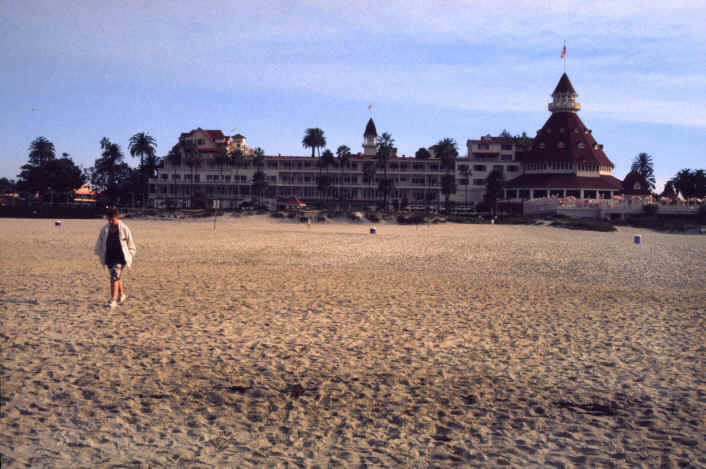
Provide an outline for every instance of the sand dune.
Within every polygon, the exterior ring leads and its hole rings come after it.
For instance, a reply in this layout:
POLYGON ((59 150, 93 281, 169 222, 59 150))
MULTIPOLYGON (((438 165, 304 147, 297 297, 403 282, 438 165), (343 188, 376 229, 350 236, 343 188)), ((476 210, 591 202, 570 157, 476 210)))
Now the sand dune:
POLYGON ((0 315, 1 372, 0 455, 2 467, 488 467, 706 467, 706 327, 706 237, 665 234, 622 228, 616 233, 577 232, 542 226, 439 225, 428 227, 380 225, 376 236, 369 235, 365 224, 302 225, 251 217, 219 220, 215 233, 211 221, 129 221, 138 249, 134 268, 126 274, 127 303, 112 311, 106 308, 108 279, 91 252, 102 221, 65 221, 59 230, 48 220, 0 220, 0 315), (632 244, 634 233, 642 233, 643 245, 632 244))

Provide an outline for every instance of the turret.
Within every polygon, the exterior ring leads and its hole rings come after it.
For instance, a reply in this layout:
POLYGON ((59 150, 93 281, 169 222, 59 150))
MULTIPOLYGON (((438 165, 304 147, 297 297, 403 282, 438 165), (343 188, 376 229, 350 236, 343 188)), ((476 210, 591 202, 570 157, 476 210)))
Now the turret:
POLYGON ((366 126, 364 133, 363 150, 363 154, 366 156, 375 156, 377 152, 377 147, 376 140, 378 136, 375 125, 372 118, 370 118, 366 126))
POLYGON ((580 110, 580 103, 576 101, 577 94, 574 89, 566 73, 564 73, 560 79, 552 95, 554 101, 548 105, 549 111, 553 113, 558 112, 571 112, 575 113, 580 110))

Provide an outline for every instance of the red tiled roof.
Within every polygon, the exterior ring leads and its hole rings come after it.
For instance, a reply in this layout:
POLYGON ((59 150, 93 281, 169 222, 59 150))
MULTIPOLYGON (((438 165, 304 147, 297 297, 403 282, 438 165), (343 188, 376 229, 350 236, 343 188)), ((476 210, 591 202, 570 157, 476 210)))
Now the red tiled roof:
POLYGON ((203 130, 203 132, 207 134, 211 139, 215 141, 219 140, 223 140, 225 139, 225 135, 223 134, 221 130, 203 130))
POLYGON ((578 176, 571 174, 525 174, 509 181, 505 184, 509 188, 549 188, 582 189, 620 190, 622 186, 622 182, 618 179, 612 176, 588 177, 578 176))
POLYGON ((614 167, 613 163, 607 157, 600 146, 596 147, 597 143, 576 113, 570 112, 554 112, 537 134, 533 142, 532 149, 523 155, 523 162, 552 162, 585 163, 614 167), (559 142, 563 142, 564 148, 558 148, 559 142), (583 144, 583 148, 579 148, 579 143, 583 144), (544 144, 544 149, 540 148, 541 144, 544 144))
POLYGON ((649 188, 648 183, 644 177, 635 171, 630 171, 626 176, 622 184, 623 193, 627 195, 649 195, 649 188), (638 186, 636 189, 636 183, 638 186))
POLYGON ((219 150, 218 148, 214 147, 201 147, 197 149, 202 152, 215 152, 219 150))
POLYGON ((365 129, 364 136, 368 136, 371 135, 377 137, 377 133, 375 125, 372 118, 370 118, 367 124, 365 129))
POLYGON ((566 73, 564 73, 561 77, 552 95, 558 93, 571 93, 576 94, 576 93, 566 73))

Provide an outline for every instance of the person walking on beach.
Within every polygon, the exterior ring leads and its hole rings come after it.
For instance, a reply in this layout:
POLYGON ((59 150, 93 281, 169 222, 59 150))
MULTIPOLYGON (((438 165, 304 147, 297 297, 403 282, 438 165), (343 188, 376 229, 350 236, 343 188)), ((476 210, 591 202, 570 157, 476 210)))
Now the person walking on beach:
POLYGON ((114 208, 107 212, 108 223, 102 228, 99 234, 94 251, 103 266, 107 266, 110 274, 110 284, 111 298, 109 305, 110 309, 117 307, 118 301, 122 304, 127 299, 121 279, 121 272, 125 266, 131 267, 136 251, 136 247, 131 233, 126 224, 119 220, 120 216, 118 209, 114 208))

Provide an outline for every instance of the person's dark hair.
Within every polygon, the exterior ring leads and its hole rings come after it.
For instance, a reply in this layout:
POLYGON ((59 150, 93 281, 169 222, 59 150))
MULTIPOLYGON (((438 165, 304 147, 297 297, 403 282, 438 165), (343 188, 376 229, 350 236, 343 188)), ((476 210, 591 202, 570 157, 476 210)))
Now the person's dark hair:
POLYGON ((115 217, 119 217, 120 213, 118 209, 116 208, 109 208, 106 212, 106 217, 109 219, 115 217))

